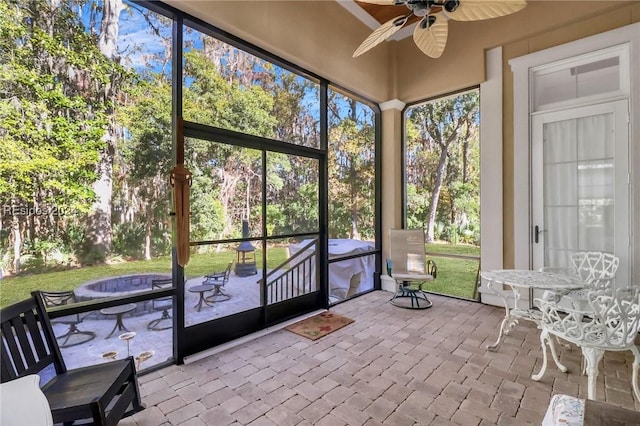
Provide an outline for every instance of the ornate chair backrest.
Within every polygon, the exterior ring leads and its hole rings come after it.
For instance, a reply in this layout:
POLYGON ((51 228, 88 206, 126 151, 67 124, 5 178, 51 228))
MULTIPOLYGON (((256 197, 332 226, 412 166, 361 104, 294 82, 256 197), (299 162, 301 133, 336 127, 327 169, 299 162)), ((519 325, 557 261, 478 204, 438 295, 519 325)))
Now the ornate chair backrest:
POLYGON ((600 252, 578 252, 571 255, 571 261, 577 273, 583 281, 587 282, 591 287, 600 289, 605 288, 609 288, 615 277, 617 269, 619 265, 619 258, 613 254, 600 252))
POLYGON ((606 347, 626 347, 634 342, 640 327, 640 288, 628 288, 615 291, 611 289, 589 291, 588 299, 594 313, 593 320, 586 323, 586 337, 591 341, 606 347))
MULTIPOLYGON (((67 291, 39 291, 39 293, 45 306, 45 307, 49 308, 63 306, 71 304, 78 302, 77 301, 75 294, 72 290, 67 291)), ((80 323, 82 319, 79 313, 74 315, 70 316, 64 321, 58 321, 65 323, 73 322, 73 318, 75 318, 75 323, 80 323)), ((55 319, 53 323, 56 323, 55 319)))
POLYGON ((56 307, 71 304, 76 302, 76 298, 73 291, 41 291, 40 293, 46 307, 56 307))
POLYGON ((560 307, 553 301, 541 299, 537 299, 542 314, 541 327, 564 339, 580 345, 604 348, 622 348, 627 347, 634 342, 640 327, 640 288, 620 289, 616 291, 610 289, 591 289, 587 295, 588 301, 591 308, 590 317, 585 316, 585 311, 560 307))

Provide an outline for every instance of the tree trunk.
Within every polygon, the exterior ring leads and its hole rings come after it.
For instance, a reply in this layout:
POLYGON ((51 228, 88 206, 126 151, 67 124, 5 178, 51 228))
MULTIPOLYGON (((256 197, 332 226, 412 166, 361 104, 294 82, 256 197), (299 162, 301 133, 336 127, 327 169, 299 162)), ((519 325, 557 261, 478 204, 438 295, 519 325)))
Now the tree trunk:
POLYGON ((442 184, 446 173, 448 150, 446 147, 442 147, 434 185, 431 196, 431 200, 429 209, 426 242, 434 242, 434 232, 436 215, 442 184))
MULTIPOLYGON (((359 240, 360 238, 358 227, 358 210, 357 195, 360 190, 358 187, 357 174, 354 163, 356 159, 357 155, 353 154, 349 156, 349 181, 351 200, 351 239, 359 240)), ((357 110, 356 112, 357 102, 354 98, 350 98, 350 119, 355 123, 357 123, 357 110)))
POLYGON ((146 221, 145 230, 145 251, 144 256, 145 260, 151 260, 151 242, 152 240, 151 236, 152 230, 151 223, 151 219, 149 216, 146 221))
MULTIPOLYGON (((84 249, 84 257, 83 262, 89 264, 105 261, 111 250, 112 236, 111 222, 113 183, 113 165, 117 133, 114 129, 116 125, 112 115, 109 126, 103 138, 104 147, 100 153, 96 169, 98 177, 92 186, 96 197, 95 201, 87 218, 86 242, 84 249)), ((119 28, 119 15, 123 8, 123 0, 105 0, 103 4, 103 14, 98 44, 100 51, 108 58, 114 61, 118 61, 116 48, 119 28)), ((104 100, 109 101, 113 94, 113 82, 108 82, 104 90, 104 100)), ((113 115, 112 109, 108 114, 113 115)))
POLYGON ((22 239, 20 229, 20 222, 18 216, 14 214, 12 218, 12 222, 13 242, 14 260, 13 264, 14 270, 14 274, 16 275, 20 272, 21 254, 22 239))

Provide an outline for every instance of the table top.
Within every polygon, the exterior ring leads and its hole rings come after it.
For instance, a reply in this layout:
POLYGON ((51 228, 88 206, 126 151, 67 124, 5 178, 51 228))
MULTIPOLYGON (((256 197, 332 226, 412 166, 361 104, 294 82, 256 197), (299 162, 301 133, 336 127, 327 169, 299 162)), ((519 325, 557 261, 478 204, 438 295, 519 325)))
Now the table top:
POLYGON ((191 287, 187 290, 190 292, 194 292, 192 293, 198 292, 202 292, 209 291, 213 289, 213 285, 211 284, 202 284, 204 285, 199 285, 191 287))
POLYGON ((101 313, 106 315, 121 314, 125 313, 130 312, 136 309, 137 305, 134 303, 130 303, 128 304, 120 305, 102 309, 100 311, 101 313))
POLYGON ((585 287, 586 283, 579 278, 550 272, 546 272, 527 270, 503 269, 505 270, 498 270, 482 271, 480 274, 482 278, 495 283, 503 284, 515 287, 532 288, 547 290, 578 289, 585 287))

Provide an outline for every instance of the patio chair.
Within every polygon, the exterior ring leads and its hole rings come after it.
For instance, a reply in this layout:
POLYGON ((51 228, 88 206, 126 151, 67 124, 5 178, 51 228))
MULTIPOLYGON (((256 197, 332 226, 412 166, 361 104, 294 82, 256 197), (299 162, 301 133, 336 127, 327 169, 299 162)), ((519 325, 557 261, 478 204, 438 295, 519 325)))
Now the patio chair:
MULTIPOLYGON (((637 401, 640 401, 640 392, 638 386, 638 370, 640 366, 640 353, 634 342, 640 328, 640 288, 628 288, 615 291, 611 289, 598 290, 592 289, 587 296, 588 303, 591 309, 589 316, 585 316, 585 312, 581 310, 560 308, 552 301, 537 298, 542 314, 540 325, 541 331, 540 337, 543 353, 543 362, 540 372, 531 377, 535 380, 540 380, 546 371, 547 361, 547 346, 550 336, 554 335, 580 347, 586 362, 586 369, 588 377, 588 399, 596 399, 596 380, 598 373, 598 366, 606 351, 631 351, 634 355, 632 382, 633 393, 637 401)), ((558 359, 551 347, 554 360, 558 359)))
POLYGON ((605 289, 611 287, 615 278, 616 272, 619 265, 619 258, 612 254, 601 252, 577 252, 570 255, 574 273, 580 277, 587 285, 584 289, 572 290, 562 295, 560 301, 570 305, 572 308, 585 311, 590 310, 587 301, 587 296, 590 291, 594 289, 605 289))
POLYGON ((231 296, 223 292, 222 288, 228 283, 233 264, 233 261, 231 261, 225 270, 220 272, 215 272, 204 277, 203 285, 208 286, 212 286, 211 291, 213 293, 205 297, 205 301, 210 303, 222 301, 230 299, 231 296))
MULTIPOLYGON (((173 308, 173 299, 172 295, 167 297, 159 298, 151 300, 151 309, 154 311, 162 311, 161 316, 149 322, 147 325, 147 330, 159 331, 172 328, 173 325, 171 316, 168 311, 173 308)), ((167 278, 153 279, 151 282, 151 290, 171 288, 174 285, 171 277, 167 278)))
MULTIPOLYGON (((66 333, 55 337, 58 340, 63 340, 59 347, 65 348, 74 346, 85 343, 96 337, 95 333, 91 331, 83 331, 78 328, 78 324, 82 322, 83 318, 78 313, 64 318, 54 320, 51 324, 63 324, 68 325, 68 329, 66 333), (74 337, 76 336, 84 336, 82 337, 74 337)), ((77 302, 74 291, 41 291, 40 294, 43 300, 44 304, 47 308, 56 307, 72 304, 77 302)))
POLYGON ((42 295, 34 291, 31 298, 11 305, 1 310, 0 378, 2 383, 32 374, 38 374, 45 383, 41 389, 49 403, 54 423, 70 424, 77 421, 97 425, 116 425, 121 418, 144 409, 141 403, 134 361, 132 357, 75 369, 67 370, 44 305, 42 295))
POLYGON ((436 272, 435 262, 426 260, 424 231, 420 229, 391 229, 390 234, 390 257, 387 261, 387 273, 397 282, 397 290, 390 302, 396 306, 413 309, 425 309, 431 307, 432 303, 424 292, 425 285, 434 279, 433 275, 428 272, 436 272), (405 302, 408 298, 409 303, 405 302))

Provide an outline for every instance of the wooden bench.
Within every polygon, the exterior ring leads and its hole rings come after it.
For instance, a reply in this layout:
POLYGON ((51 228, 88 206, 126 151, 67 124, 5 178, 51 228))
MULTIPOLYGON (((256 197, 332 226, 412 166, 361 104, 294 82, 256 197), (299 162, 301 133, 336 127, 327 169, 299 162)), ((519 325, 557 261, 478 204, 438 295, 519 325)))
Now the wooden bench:
POLYGON ((86 420, 95 425, 116 425, 122 417, 144 409, 140 397, 134 361, 132 357, 75 369, 67 370, 59 348, 40 293, 34 291, 31 298, 6 307, 0 311, 1 325, 0 368, 0 376, 2 383, 32 374, 38 374, 45 383, 42 390, 50 405, 54 423, 69 423, 79 420, 86 420))

